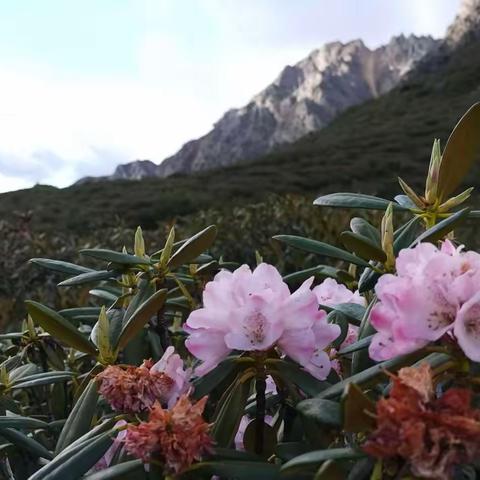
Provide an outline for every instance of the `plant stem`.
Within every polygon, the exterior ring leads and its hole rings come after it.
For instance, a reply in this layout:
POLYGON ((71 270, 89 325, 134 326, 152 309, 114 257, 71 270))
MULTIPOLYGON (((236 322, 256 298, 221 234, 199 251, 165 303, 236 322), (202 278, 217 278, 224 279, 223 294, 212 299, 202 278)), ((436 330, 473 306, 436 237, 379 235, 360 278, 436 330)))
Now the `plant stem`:
POLYGON ((255 385, 256 393, 256 418, 255 428, 256 426, 255 435, 255 454, 261 455, 263 451, 264 441, 264 428, 266 404, 265 389, 266 391, 266 378, 264 368, 258 372, 255 385))

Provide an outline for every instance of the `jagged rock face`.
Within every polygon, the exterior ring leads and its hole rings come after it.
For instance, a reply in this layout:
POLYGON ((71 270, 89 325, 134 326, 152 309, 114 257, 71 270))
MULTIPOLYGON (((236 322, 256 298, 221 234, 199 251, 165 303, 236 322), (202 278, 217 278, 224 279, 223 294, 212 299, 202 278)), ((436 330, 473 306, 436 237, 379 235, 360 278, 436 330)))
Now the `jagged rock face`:
POLYGON ((383 94, 395 86, 412 67, 418 61, 438 43, 430 37, 401 36, 391 39, 389 44, 373 50, 368 49, 360 39, 344 44, 337 42, 330 43, 313 52, 306 58, 293 66, 287 66, 276 80, 243 108, 228 111, 215 125, 212 131, 200 139, 189 142, 176 154, 164 161, 157 169, 157 175, 163 177, 179 172, 184 173, 215 168, 253 159, 269 152, 276 146, 293 141, 308 133, 322 128, 347 108, 383 94))
POLYGON ((136 161, 121 165, 117 166, 114 173, 110 178, 113 180, 124 179, 132 179, 137 180, 142 178, 156 175, 156 170, 158 166, 154 163, 148 160, 136 160, 136 161))
POLYGON ((458 15, 447 31, 446 40, 447 45, 455 47, 460 43, 477 39, 480 39, 480 0, 462 0, 458 15))

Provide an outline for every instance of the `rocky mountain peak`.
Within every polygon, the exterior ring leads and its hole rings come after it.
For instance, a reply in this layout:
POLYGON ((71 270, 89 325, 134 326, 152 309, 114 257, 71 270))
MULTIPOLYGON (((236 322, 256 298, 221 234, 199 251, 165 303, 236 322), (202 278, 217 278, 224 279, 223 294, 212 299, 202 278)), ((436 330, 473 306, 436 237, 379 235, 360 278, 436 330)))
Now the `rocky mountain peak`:
POLYGON ((448 45, 455 46, 462 42, 480 38, 480 0, 462 0, 459 11, 454 21, 447 30, 446 40, 448 45))
POLYGON ((146 177, 151 176, 155 176, 157 168, 156 164, 149 160, 137 160, 132 162, 131 162, 117 166, 114 173, 111 177, 113 180, 124 179, 128 179, 137 180, 146 177))
POLYGON ((253 159, 269 152, 279 145, 292 142, 306 134, 322 128, 347 108, 383 94, 395 86, 412 67, 419 60, 438 42, 432 38, 401 35, 392 39, 387 45, 371 50, 359 39, 344 44, 338 41, 328 43, 312 52, 297 64, 285 67, 277 78, 264 90, 252 98, 251 102, 242 108, 229 110, 215 125, 212 131, 200 139, 189 142, 176 154, 164 161, 157 169, 157 176, 167 176, 177 172, 184 173, 215 168, 253 159))

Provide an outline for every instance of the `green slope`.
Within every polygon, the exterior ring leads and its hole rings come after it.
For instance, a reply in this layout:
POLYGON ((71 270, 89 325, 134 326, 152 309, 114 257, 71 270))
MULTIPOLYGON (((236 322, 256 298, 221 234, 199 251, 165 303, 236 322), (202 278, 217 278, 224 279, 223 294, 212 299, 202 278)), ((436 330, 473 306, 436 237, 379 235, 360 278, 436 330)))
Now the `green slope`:
MULTIPOLYGON (((212 207, 254 202, 263 198, 270 192, 315 194, 333 191, 356 191, 391 196, 397 192, 396 176, 400 175, 413 184, 418 184, 423 177, 427 166, 433 139, 438 136, 444 142, 459 117, 473 103, 480 100, 480 43, 473 43, 462 47, 447 59, 426 71, 417 73, 410 81, 381 98, 353 108, 347 111, 326 128, 253 163, 187 177, 178 176, 165 179, 152 179, 137 181, 101 182, 61 189, 41 186, 30 189, 0 195, 0 218, 8 218, 15 211, 32 211, 34 227, 45 229, 53 228, 74 230, 115 224, 120 216, 127 225, 141 224, 151 228, 157 221, 191 213, 212 207)), ((474 178, 474 185, 480 182, 474 178)))

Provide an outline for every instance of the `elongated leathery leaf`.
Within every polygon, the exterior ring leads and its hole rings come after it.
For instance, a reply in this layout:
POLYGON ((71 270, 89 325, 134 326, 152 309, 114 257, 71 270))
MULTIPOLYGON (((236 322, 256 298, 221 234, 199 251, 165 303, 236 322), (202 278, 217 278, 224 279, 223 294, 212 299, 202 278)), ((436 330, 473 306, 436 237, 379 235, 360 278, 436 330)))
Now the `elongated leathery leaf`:
POLYGON ((282 478, 284 474, 292 475, 297 475, 302 470, 314 466, 318 466, 328 460, 348 460, 366 457, 365 453, 349 448, 335 448, 337 449, 320 450, 306 453, 294 458, 281 467, 282 478))
POLYGON ((126 462, 115 465, 84 477, 85 480, 146 480, 148 475, 145 469, 145 467, 141 460, 131 460, 126 462))
POLYGON ((376 245, 368 238, 353 232, 346 231, 340 235, 340 239, 344 246, 351 252, 367 260, 376 260, 383 263, 386 261, 387 257, 385 253, 380 247, 376 245))
POLYGON ((221 447, 229 447, 233 441, 242 417, 244 414, 244 410, 248 399, 250 388, 250 379, 243 381, 238 381, 235 386, 231 389, 230 393, 220 409, 212 429, 212 435, 215 440, 217 445, 221 447))
POLYGON ((100 270, 102 271, 90 271, 70 278, 63 281, 58 284, 58 286, 74 286, 104 280, 106 280, 115 276, 115 271, 100 270))
POLYGON ((292 247, 312 253, 334 258, 365 267, 369 266, 368 262, 350 253, 338 248, 322 242, 297 236, 289 235, 278 235, 273 237, 275 239, 292 247))
POLYGON ((91 355, 96 356, 96 349, 92 343, 70 323, 55 311, 37 302, 31 301, 26 301, 27 310, 33 320, 37 323, 55 338, 78 350, 91 355))
POLYGON ((168 267, 172 270, 183 264, 191 261, 200 255, 212 245, 217 235, 217 226, 211 225, 187 240, 170 258, 168 262, 168 267))
POLYGON ((146 258, 119 252, 114 251, 106 249, 84 249, 79 252, 84 255, 108 262, 123 265, 150 265, 150 260, 146 258))
POLYGON ((73 263, 56 260, 49 259, 45 258, 33 258, 28 261, 34 264, 40 266, 49 270, 67 274, 70 275, 79 275, 83 273, 91 272, 92 269, 74 264, 73 263))
POLYGON ((15 415, 7 415, 5 416, 0 416, 0 429, 6 428, 25 429, 31 430, 36 429, 43 429, 48 428, 48 424, 44 422, 37 419, 15 415))
POLYGON ((92 378, 89 383, 78 399, 66 421, 58 439, 56 447, 56 453, 61 451, 70 444, 90 430, 93 417, 96 413, 96 409, 98 398, 98 392, 96 380, 92 378))
MULTIPOLYGON (((384 199, 368 195, 355 193, 334 193, 319 197, 314 201, 314 205, 341 208, 352 208, 374 210, 385 210, 391 201, 384 199)), ((406 208, 398 204, 394 204, 394 209, 401 210, 406 210, 406 208)))
POLYGON ((469 213, 469 208, 464 208, 441 221, 432 227, 427 230, 417 238, 413 244, 414 245, 427 241, 431 242, 442 239, 457 226, 467 218, 469 213))
POLYGON ((167 297, 167 289, 163 289, 156 292, 149 298, 145 302, 141 304, 124 325, 119 337, 117 348, 121 349, 126 346, 130 339, 132 339, 144 326, 147 321, 162 308, 167 297))
POLYGON ((443 151, 439 175, 438 188, 439 195, 443 201, 458 188, 474 162, 480 158, 480 103, 476 103, 464 114, 453 130, 443 151))
POLYGON ((32 438, 17 430, 12 428, 2 428, 0 431, 0 436, 4 438, 15 445, 29 453, 37 457, 41 457, 49 460, 53 458, 53 456, 51 452, 41 444, 32 438))

